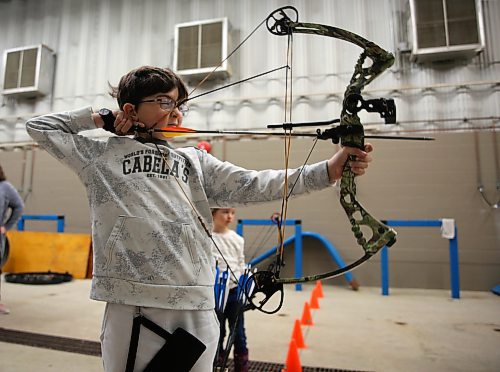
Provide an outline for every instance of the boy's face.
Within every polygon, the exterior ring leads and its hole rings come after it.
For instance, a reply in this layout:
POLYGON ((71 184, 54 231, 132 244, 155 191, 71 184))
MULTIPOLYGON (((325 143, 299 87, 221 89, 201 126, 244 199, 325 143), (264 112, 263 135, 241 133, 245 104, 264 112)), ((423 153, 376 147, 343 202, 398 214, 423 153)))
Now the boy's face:
POLYGON ((230 224, 234 221, 235 215, 235 209, 233 208, 221 208, 223 209, 218 209, 213 215, 213 219, 214 227, 217 229, 227 229, 230 224))
MULTIPOLYGON (((145 124, 148 129, 153 127, 157 128, 168 127, 178 127, 182 126, 183 115, 177 106, 178 94, 178 89, 176 88, 166 93, 159 93, 144 98, 136 107, 135 119, 140 122, 145 124)), ((158 138, 165 139, 161 133, 154 133, 153 136, 158 138)))

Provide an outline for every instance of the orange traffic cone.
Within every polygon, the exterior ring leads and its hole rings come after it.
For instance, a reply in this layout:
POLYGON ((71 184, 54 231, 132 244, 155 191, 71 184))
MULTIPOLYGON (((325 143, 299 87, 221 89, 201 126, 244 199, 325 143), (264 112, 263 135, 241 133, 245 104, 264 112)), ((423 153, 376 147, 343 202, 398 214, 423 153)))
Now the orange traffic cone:
POLYGON ((317 297, 319 298, 323 298, 324 296, 323 290, 322 287, 321 281, 317 280, 316 283, 315 289, 317 292, 317 297))
POLYGON ((317 295, 317 291, 315 287, 311 293, 310 304, 310 308, 313 309, 319 309, 319 304, 317 295))
POLYGON ((307 347, 304 340, 299 319, 296 319, 292 335, 292 339, 294 339, 298 348, 300 349, 307 348, 307 347))
POLYGON ((296 343, 294 339, 293 338, 290 342, 286 361, 284 370, 283 368, 281 372, 302 372, 302 368, 299 355, 298 349, 296 343))
POLYGON ((313 325, 313 321, 309 304, 308 302, 305 302, 302 316, 301 321, 301 325, 306 325, 311 326, 313 325))

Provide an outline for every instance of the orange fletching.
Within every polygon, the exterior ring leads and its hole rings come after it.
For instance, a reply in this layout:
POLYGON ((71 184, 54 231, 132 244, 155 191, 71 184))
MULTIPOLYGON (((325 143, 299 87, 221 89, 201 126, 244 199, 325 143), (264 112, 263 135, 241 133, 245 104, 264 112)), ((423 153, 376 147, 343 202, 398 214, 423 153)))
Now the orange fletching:
POLYGON ((164 128, 159 128, 154 131, 160 132, 164 137, 169 138, 180 136, 188 135, 189 134, 196 133, 197 131, 193 129, 189 128, 181 127, 162 127, 164 128))

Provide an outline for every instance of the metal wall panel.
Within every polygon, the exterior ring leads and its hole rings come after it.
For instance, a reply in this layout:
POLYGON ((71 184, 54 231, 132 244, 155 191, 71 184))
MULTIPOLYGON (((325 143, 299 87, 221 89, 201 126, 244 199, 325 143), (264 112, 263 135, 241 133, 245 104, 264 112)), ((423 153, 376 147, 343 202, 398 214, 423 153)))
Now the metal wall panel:
MULTIPOLYGON (((174 24, 183 22, 227 16, 232 26, 232 35, 236 43, 241 40, 275 8, 289 4, 296 6, 301 20, 333 25, 353 31, 396 53, 397 64, 368 87, 367 92, 373 91, 373 96, 396 97, 400 126, 378 128, 384 130, 450 129, 492 125, 485 117, 499 117, 498 93, 500 45, 494 41, 500 30, 499 0, 483 0, 487 48, 481 56, 472 60, 435 65, 417 65, 410 62, 407 55, 398 53, 398 47, 405 37, 407 1, 403 0, 369 0, 262 1, 257 4, 248 0, 231 1, 227 0, 146 0, 139 2, 131 0, 32 0, 20 1, 12 0, 0 3, 0 50, 43 42, 57 52, 57 67, 53 94, 42 99, 22 101, 4 98, 0 111, 0 143, 27 139, 23 127, 24 120, 37 114, 89 105, 94 107, 111 106, 115 103, 108 95, 108 83, 117 84, 121 76, 131 69, 144 64, 171 66, 173 61, 174 24), (462 118, 479 118, 463 124, 462 118)), ((295 35, 293 58, 293 90, 296 97, 302 97, 294 107, 293 118, 297 120, 313 120, 338 116, 344 88, 348 84, 354 64, 360 52, 358 48, 341 41, 307 35, 295 35)), ((263 127, 265 123, 283 120, 284 72, 279 72, 193 101, 194 106, 187 123, 194 128, 250 128, 263 127), (217 100, 223 103, 223 110, 216 104, 217 100)), ((227 81, 208 84, 198 89, 200 93, 221 83, 228 83, 283 65, 286 52, 286 37, 271 36, 262 26, 231 60, 236 74, 227 81)), ((376 124, 381 122, 375 114, 363 115, 362 120, 376 124)))

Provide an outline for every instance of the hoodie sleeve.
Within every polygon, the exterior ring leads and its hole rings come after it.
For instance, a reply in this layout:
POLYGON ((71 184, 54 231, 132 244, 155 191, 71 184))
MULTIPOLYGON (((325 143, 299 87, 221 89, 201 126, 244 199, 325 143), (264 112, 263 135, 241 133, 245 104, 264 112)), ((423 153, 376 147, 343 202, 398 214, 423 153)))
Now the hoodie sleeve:
POLYGON ((29 120, 26 125, 28 134, 44 149, 57 159, 76 171, 79 172, 99 155, 106 146, 106 142, 93 139, 84 136, 78 133, 86 130, 97 129, 91 117, 92 111, 90 107, 86 107, 73 111, 50 114, 34 118, 29 120))
POLYGON ((295 169, 283 170, 274 170, 270 169, 260 171, 244 169, 227 162, 223 162, 210 155, 205 153, 201 163, 204 169, 205 189, 211 205, 220 207, 229 206, 234 207, 282 199, 285 182, 285 175, 288 179, 288 188, 294 187, 292 196, 323 189, 330 185, 327 167, 327 161, 320 162, 295 169))

